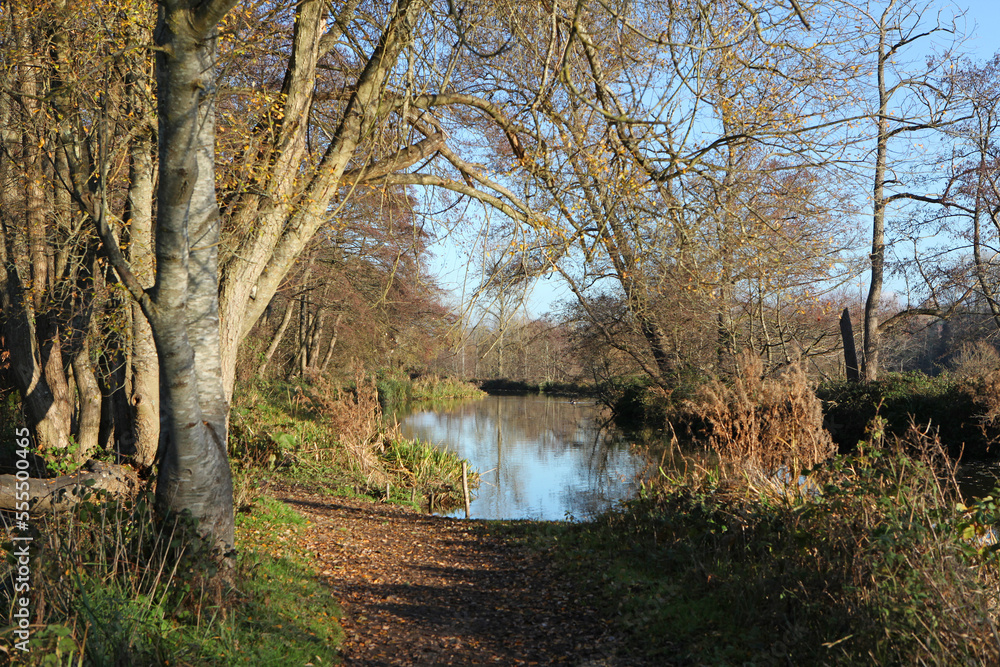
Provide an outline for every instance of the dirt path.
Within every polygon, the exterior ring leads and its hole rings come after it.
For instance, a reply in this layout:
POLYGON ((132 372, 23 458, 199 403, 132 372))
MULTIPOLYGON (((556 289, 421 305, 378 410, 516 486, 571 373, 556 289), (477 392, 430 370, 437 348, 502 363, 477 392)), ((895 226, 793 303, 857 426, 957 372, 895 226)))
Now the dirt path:
POLYGON ((317 569, 336 593, 345 612, 342 623, 345 630, 344 659, 348 666, 431 665, 540 665, 619 666, 641 664, 625 658, 609 626, 588 603, 589 594, 572 589, 545 559, 505 542, 478 523, 424 515, 396 506, 313 494, 292 487, 275 494, 312 520, 307 545, 317 559, 317 569))

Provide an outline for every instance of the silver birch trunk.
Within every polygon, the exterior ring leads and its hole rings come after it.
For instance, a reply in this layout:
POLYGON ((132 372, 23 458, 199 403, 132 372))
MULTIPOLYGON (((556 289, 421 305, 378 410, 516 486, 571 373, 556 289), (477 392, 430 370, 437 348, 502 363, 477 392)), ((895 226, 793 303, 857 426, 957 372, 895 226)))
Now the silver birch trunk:
POLYGON ((235 546, 232 479, 226 448, 229 404, 223 387, 220 360, 218 247, 221 217, 216 199, 214 165, 216 50, 216 25, 237 0, 226 0, 193 4, 176 0, 161 1, 154 39, 157 46, 156 75, 158 92, 159 180, 156 225, 156 283, 144 305, 157 348, 161 377, 161 443, 156 495, 158 509, 165 515, 189 512, 220 552, 227 553, 235 546))

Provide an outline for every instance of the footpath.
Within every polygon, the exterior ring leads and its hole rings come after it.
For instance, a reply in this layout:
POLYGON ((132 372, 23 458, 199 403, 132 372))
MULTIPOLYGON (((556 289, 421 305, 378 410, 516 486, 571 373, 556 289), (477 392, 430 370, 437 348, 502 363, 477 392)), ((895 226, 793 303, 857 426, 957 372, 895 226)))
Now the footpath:
POLYGON ((576 665, 582 667, 628 667, 645 663, 629 657, 610 623, 595 611, 597 601, 589 591, 575 590, 546 558, 510 540, 494 524, 425 515, 404 507, 316 494, 288 487, 274 494, 312 521, 305 543, 325 584, 333 589, 343 609, 342 625, 346 634, 343 649, 344 665, 359 667, 457 665, 576 665))

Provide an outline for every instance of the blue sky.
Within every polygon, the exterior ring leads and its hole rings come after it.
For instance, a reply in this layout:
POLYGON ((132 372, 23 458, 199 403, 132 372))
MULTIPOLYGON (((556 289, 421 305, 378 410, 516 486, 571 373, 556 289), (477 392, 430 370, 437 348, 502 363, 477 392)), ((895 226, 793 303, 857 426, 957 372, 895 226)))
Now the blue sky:
MULTIPOLYGON (((943 1, 929 3, 947 13, 948 6, 957 6, 966 9, 967 31, 970 35, 966 50, 975 58, 985 59, 1000 51, 1000 0, 959 0, 955 3, 943 1)), ((458 306, 462 299, 464 283, 466 292, 474 288, 474 267, 470 267, 470 259, 461 252, 452 238, 448 237, 432 248, 436 256, 431 263, 431 272, 439 279, 439 284, 453 295, 454 305, 458 306)), ((527 298, 527 309, 531 315, 536 316, 555 309, 559 302, 572 296, 565 284, 556 276, 536 282, 527 298)), ((865 276, 858 285, 862 294, 867 287, 865 276)), ((475 205, 469 208, 470 215, 474 215, 475 205)))
POLYGON ((1000 2, 996 0, 967 0, 956 3, 961 7, 968 7, 967 17, 970 22, 970 32, 974 24, 976 24, 976 34, 970 42, 970 46, 979 58, 986 58, 991 56, 1000 49, 1000 2))

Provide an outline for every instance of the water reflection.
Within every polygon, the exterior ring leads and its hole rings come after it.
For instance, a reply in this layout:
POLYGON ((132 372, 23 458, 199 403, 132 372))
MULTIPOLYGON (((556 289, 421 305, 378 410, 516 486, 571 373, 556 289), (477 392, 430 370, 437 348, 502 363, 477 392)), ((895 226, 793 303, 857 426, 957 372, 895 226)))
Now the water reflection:
POLYGON ((633 493, 642 463, 616 432, 598 425, 599 409, 595 402, 540 396, 492 396, 481 400, 440 409, 417 411, 403 418, 400 425, 404 435, 448 447, 470 461, 473 468, 480 472, 482 481, 471 507, 472 517, 494 519, 532 518, 539 519, 590 518, 633 493))

